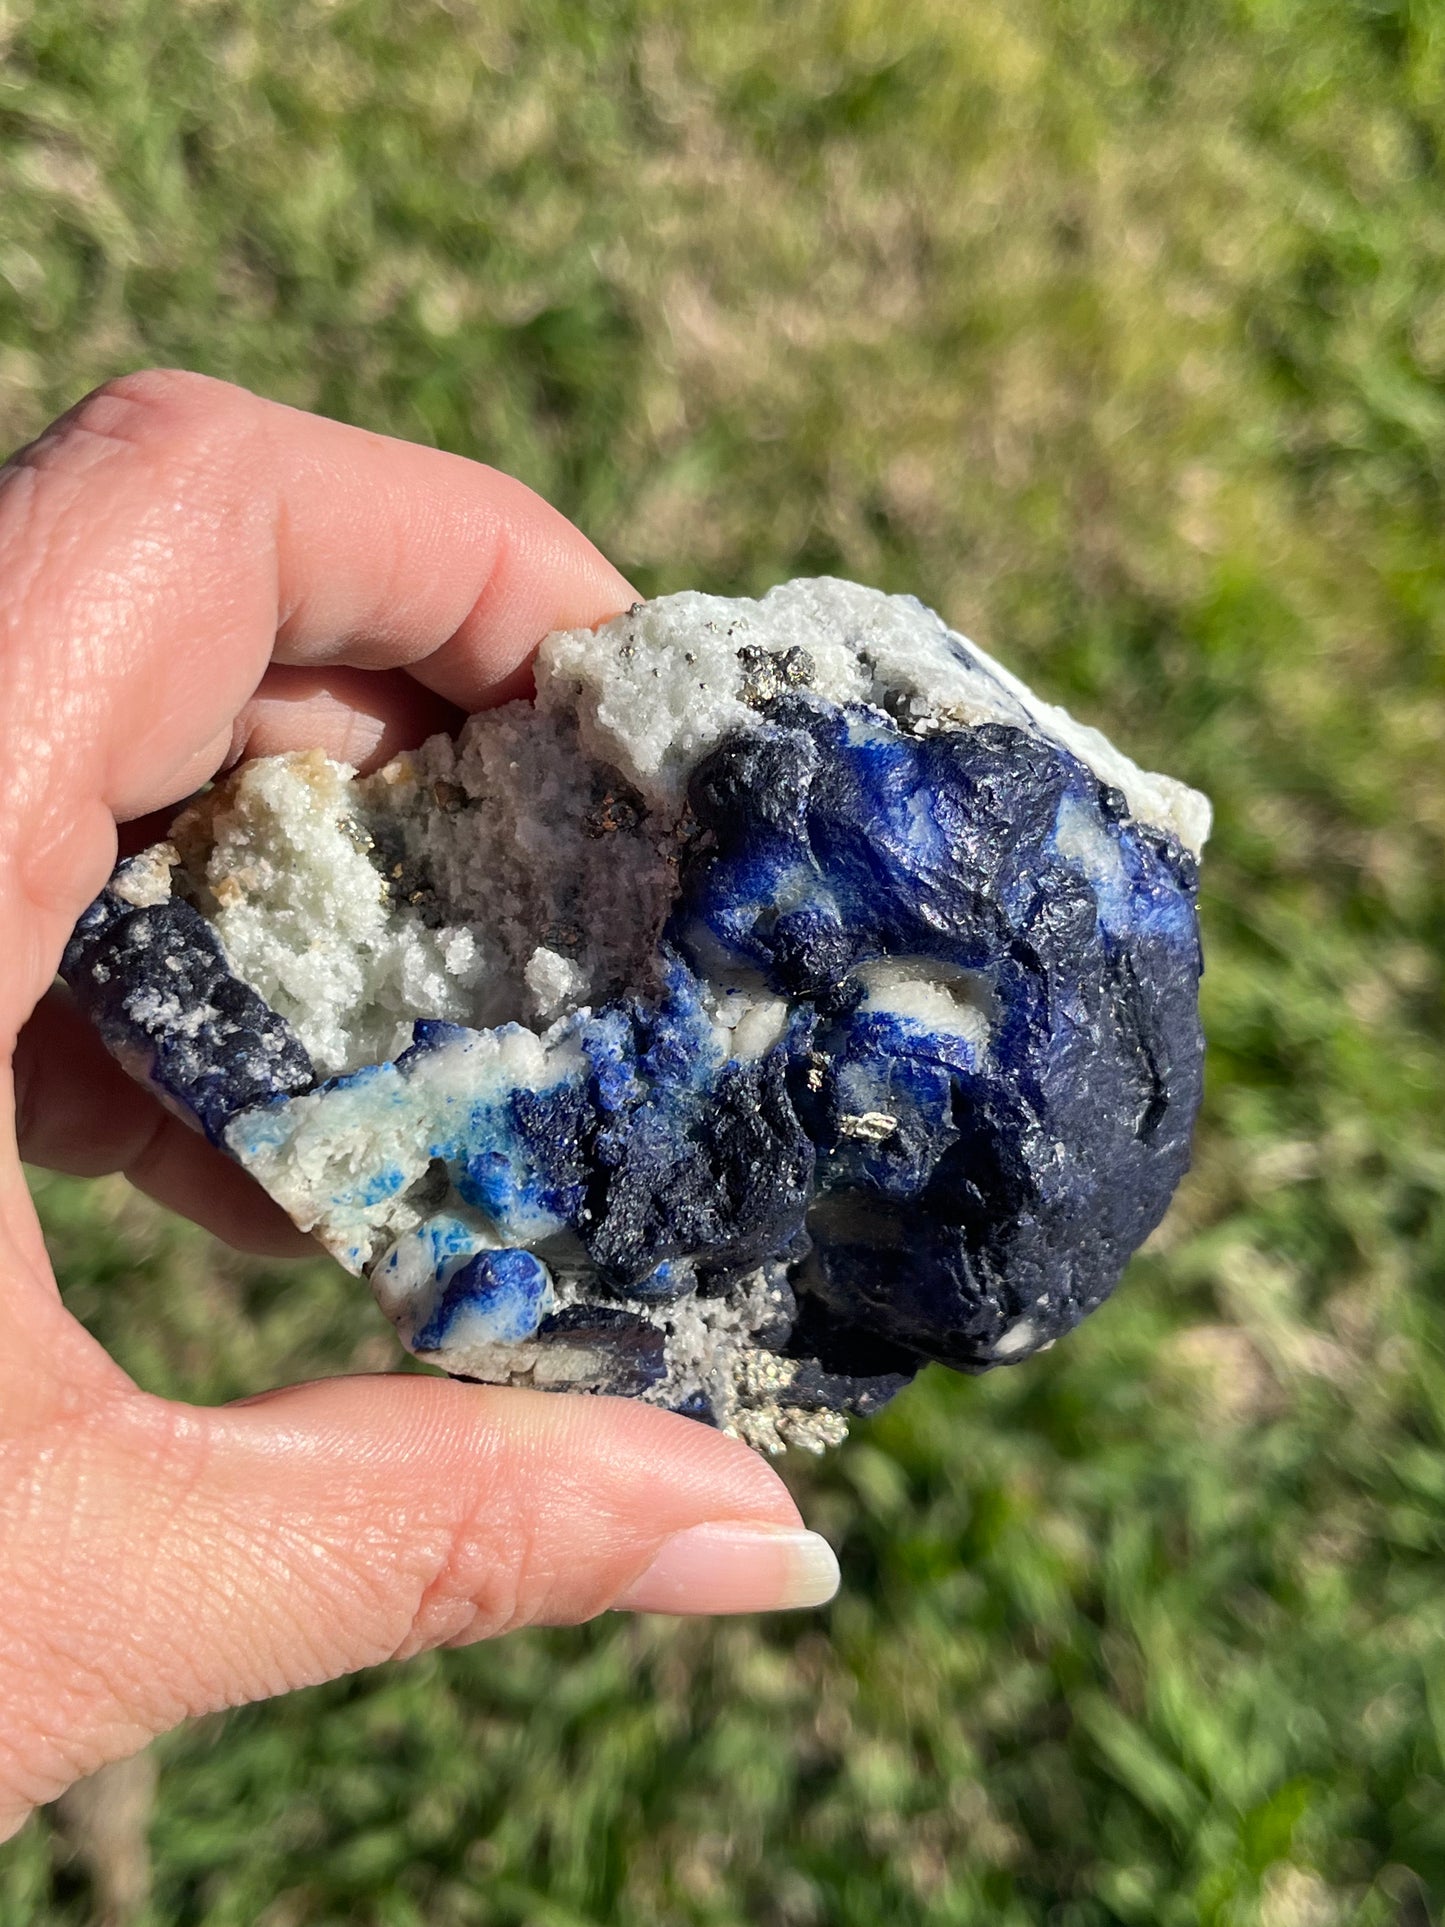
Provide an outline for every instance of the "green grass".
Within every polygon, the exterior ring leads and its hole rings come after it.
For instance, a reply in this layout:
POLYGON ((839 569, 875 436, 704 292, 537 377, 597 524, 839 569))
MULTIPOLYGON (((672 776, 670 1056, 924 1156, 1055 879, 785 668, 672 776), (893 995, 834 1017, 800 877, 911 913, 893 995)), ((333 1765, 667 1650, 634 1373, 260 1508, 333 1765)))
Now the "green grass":
MULTIPOLYGON (((577 517, 642 587, 742 590, 822 569, 918 593, 1048 691, 1217 799, 1204 902, 1211 1080, 1194 1175, 1114 1304, 1049 1358, 975 1382, 936 1371, 823 1464, 789 1467, 806 1512, 840 1547, 845 1590, 825 1613, 711 1627, 621 1620, 423 1660, 197 1726, 161 1743, 153 1923, 280 1927, 754 1927, 1425 1924, 1445 1901, 1445 1058, 1440 965, 1445 926, 1445 12, 1431 0, 870 0, 730 1, 42 0, 0 10, 0 443, 14 444, 111 371, 166 360, 513 469, 577 517)), ((335 1273, 249 1267, 110 1188, 41 1181, 42 1204, 68 1300, 145 1384, 207 1399, 391 1355, 364 1296, 335 1273)), ((0 1854, 0 1922, 87 1920, 85 1886, 43 1819, 0 1854)))

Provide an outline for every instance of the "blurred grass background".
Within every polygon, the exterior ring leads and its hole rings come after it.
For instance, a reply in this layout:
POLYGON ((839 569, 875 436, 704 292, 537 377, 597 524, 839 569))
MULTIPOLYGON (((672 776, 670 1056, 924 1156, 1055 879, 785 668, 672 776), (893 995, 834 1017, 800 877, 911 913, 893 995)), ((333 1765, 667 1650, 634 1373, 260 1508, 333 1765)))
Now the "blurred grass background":
MULTIPOLYGON (((770 1623, 610 1622, 427 1659, 192 1727, 160 1744, 149 1922, 226 1927, 614 1927, 1427 1924, 1445 1898, 1445 1042, 1441 998, 1445 713, 1445 10, 1431 0, 696 0, 0 0, 0 445, 13 446, 109 372, 170 361, 514 470, 578 519, 643 588, 747 591, 820 570, 919 593, 1053 696, 1215 796, 1219 823, 1204 874, 1211 1084, 1194 1175, 1114 1304, 1049 1358, 972 1382, 936 1370, 826 1462, 788 1465, 806 1513, 841 1549, 845 1589, 828 1611, 770 1623)), ((67 1300, 145 1385, 205 1400, 395 1355, 362 1290, 333 1271, 245 1264, 115 1188, 36 1181, 67 1300)), ((84 1922, 100 1906, 66 1838, 44 1817, 0 1853, 0 1921, 84 1922)))

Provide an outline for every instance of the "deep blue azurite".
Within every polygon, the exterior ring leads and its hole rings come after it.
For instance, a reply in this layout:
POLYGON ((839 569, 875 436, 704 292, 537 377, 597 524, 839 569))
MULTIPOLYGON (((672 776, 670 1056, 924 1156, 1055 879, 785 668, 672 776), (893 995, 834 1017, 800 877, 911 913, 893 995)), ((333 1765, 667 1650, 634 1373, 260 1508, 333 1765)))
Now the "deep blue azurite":
MULTIPOLYGON (((658 1398, 703 1419, 721 1415, 704 1385, 674 1383, 669 1345, 684 1313, 752 1292, 752 1352, 775 1359, 795 1411, 874 1410, 930 1358, 972 1372, 1037 1352, 1098 1305, 1163 1212, 1185 1167, 1201 1085, 1195 861, 1171 833, 1130 817, 1126 801, 1057 741, 999 721, 914 735, 877 708, 784 689, 696 764, 678 831, 675 906, 662 932, 651 984, 573 1020, 570 1055, 555 1076, 499 1087, 430 1126, 420 1152, 446 1206, 378 1263, 400 1279, 410 1263, 436 1284, 407 1342, 447 1363, 449 1343, 559 1349, 600 1363, 558 1381, 658 1398), (722 989, 785 1000, 766 1047, 718 1059, 706 1001, 722 989), (502 1246, 480 1251, 468 1225, 491 1225, 502 1246), (564 1271, 575 1280, 563 1303, 551 1281, 564 1271)), ((112 890, 85 915, 65 956, 64 975, 114 1051, 243 1160, 286 1127, 294 1098, 356 1094, 370 1077, 400 1104, 438 1054, 463 1052, 480 1033, 423 1018, 394 1063, 319 1081, 298 1035, 228 964, 214 930, 184 901, 134 908, 112 890)), ((370 1174, 378 1199, 404 1184, 400 1169, 370 1174)))
POLYGON ((192 906, 177 899, 137 908, 109 889, 83 913, 64 952, 60 974, 74 991, 112 1052, 171 1107, 195 1120, 213 1143, 219 1143, 227 1122, 243 1109, 310 1089, 316 1081, 311 1059, 290 1025, 231 971, 216 932, 192 906))
POLYGON ((815 1294, 851 1324, 963 1369, 980 1369, 1011 1353, 1031 1351, 1071 1327, 1111 1290, 1126 1259, 1158 1221, 1188 1161, 1190 1131, 1201 1092, 1195 861, 1168 835, 1127 822, 1122 800, 1065 751, 998 724, 914 741, 861 715, 796 696, 774 705, 765 730, 723 745, 696 774, 690 800, 712 846, 688 868, 679 930, 701 927, 732 956, 820 1013, 805 1056, 790 1066, 795 1108, 818 1158, 807 1223, 815 1294), (903 957, 955 968, 990 1019, 986 1044, 862 1002, 855 984, 859 965, 903 957), (791 877, 813 866, 826 884, 801 910, 777 912, 791 877), (897 1127, 879 1140, 847 1134, 846 1119, 868 1111, 895 1118, 897 1127))

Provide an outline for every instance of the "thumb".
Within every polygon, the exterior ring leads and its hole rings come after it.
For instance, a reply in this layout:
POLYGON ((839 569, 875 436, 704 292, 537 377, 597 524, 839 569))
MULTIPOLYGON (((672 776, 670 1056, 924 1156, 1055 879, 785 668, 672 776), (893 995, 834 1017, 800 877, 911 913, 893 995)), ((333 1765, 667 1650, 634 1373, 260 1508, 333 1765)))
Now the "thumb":
POLYGON ((740 1611, 822 1603, 836 1588, 837 1566, 825 1542, 804 1531, 782 1481, 746 1448, 690 1420, 623 1400, 510 1391, 418 1377, 348 1378, 310 1384, 217 1410, 188 1409, 125 1386, 110 1367, 96 1400, 78 1414, 70 1397, 32 1429, 25 1469, 0 1492, 0 1592, 7 1633, 0 1659, 0 1837, 71 1781, 191 1715, 268 1696, 442 1644, 459 1644, 525 1625, 576 1622, 616 1604, 650 1611, 740 1611))

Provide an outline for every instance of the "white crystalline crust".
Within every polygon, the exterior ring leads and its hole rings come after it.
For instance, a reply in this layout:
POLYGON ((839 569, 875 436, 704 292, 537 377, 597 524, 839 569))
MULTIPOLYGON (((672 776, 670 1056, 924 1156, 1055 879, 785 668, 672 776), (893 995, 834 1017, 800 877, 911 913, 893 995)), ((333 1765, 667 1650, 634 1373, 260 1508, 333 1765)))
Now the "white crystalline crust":
POLYGON ((172 829, 184 861, 179 886, 214 924, 232 967, 299 1031, 319 1071, 330 1073, 392 1056, 410 1038, 411 1012, 460 1017, 475 986, 498 967, 484 936, 474 928, 431 931, 414 916, 396 916, 386 878, 371 859, 350 769, 313 752, 257 761, 172 829))
POLYGON ((671 821, 648 811, 580 748, 573 724, 520 703, 470 719, 457 741, 439 736, 364 780, 317 752, 265 759, 249 765, 172 831, 183 855, 178 886, 215 925, 233 968, 294 1026, 323 1076, 386 1060, 405 1048, 418 1015, 481 1028, 518 1020, 542 1029, 558 1015, 640 985, 676 884, 671 821))
MULTIPOLYGON (((481 1028, 516 1021, 541 1029, 560 1016, 642 986, 676 885, 675 841, 688 775, 729 731, 757 722, 757 702, 782 687, 806 688, 831 701, 873 705, 920 733, 990 720, 1041 728, 1124 793, 1136 815, 1169 829, 1196 851, 1208 832, 1208 801, 1174 779, 1141 771, 1098 733, 1046 704, 915 600, 822 578, 783 584, 758 601, 683 593, 646 604, 600 628, 551 635, 537 657, 537 705, 518 703, 471 718, 456 742, 440 736, 364 780, 317 752, 254 762, 175 825, 179 889, 213 921, 234 969, 294 1026, 323 1076, 391 1058, 406 1046, 417 1014, 481 1028)), ((739 1028, 737 1047, 767 1048, 767 1019, 739 1028)), ((163 893, 162 879, 133 886, 163 893)))
MULTIPOLYGON (((259 1107, 242 1113, 227 1126, 227 1146, 303 1230, 312 1231, 346 1268, 359 1272, 443 1202, 424 1192, 429 1163, 427 1145, 455 1131, 476 1105, 519 1088, 545 1089, 583 1068, 580 1050, 564 1024, 541 1038, 521 1025, 472 1033, 425 1056, 406 1077, 389 1062, 363 1077, 293 1098, 282 1108, 259 1107)), ((518 1242, 532 1242, 560 1231, 557 1221, 540 1217, 509 1227, 518 1242)))
POLYGON ((651 799, 675 805, 697 760, 749 717, 747 651, 804 651, 812 668, 798 683, 834 703, 871 703, 918 731, 991 722, 1034 726, 1072 752, 1106 782, 1123 792, 1135 817, 1170 830, 1197 855, 1211 825, 1208 799, 1172 778, 1140 770, 1099 732, 1036 697, 1022 682, 917 601, 830 577, 781 584, 759 600, 721 598, 688 591, 642 605, 598 630, 561 632, 544 643, 537 669, 539 706, 577 711, 587 747, 619 768, 651 799))
MULTIPOLYGON (((664 1331, 667 1362, 665 1401, 673 1405, 701 1393, 721 1428, 773 1454, 792 1447, 818 1452, 846 1436, 847 1420, 836 1412, 802 1410, 787 1397, 799 1370, 797 1363, 765 1351, 756 1342, 756 1333, 776 1316, 778 1289, 761 1267, 722 1297, 686 1296, 671 1304, 645 1304, 626 1298, 613 1300, 622 1310, 641 1311, 664 1331)), ((425 1326, 443 1286, 433 1270, 437 1243, 422 1231, 399 1240, 371 1275, 378 1302, 409 1348, 425 1360, 462 1375, 538 1388, 565 1389, 606 1372, 608 1362, 583 1342, 500 1341, 481 1330, 472 1340, 449 1333, 445 1357, 417 1349, 417 1335, 425 1326)), ((552 1250, 550 1308, 563 1310, 589 1300, 591 1283, 579 1253, 573 1261, 552 1250)), ((443 1220, 462 1254, 496 1247, 495 1235, 480 1214, 449 1204, 443 1220)))

